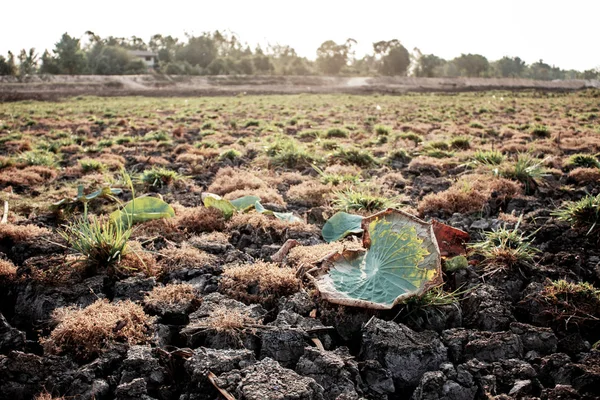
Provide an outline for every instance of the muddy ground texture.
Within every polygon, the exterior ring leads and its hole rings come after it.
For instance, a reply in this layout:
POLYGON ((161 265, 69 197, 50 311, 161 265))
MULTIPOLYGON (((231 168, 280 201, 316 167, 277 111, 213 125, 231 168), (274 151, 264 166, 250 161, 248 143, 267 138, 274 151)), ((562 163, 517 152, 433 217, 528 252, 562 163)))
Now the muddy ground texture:
MULTIPOLYGON (((187 99, 75 98, 54 103, 22 102, 0 104, 1 161, 0 186, 9 205, 8 222, 0 226, 0 258, 16 270, 0 276, 0 399, 32 399, 42 393, 76 399, 158 399, 205 400, 222 398, 216 386, 239 399, 319 400, 382 399, 600 399, 600 352, 593 347, 600 339, 600 314, 594 309, 584 317, 562 318, 560 305, 546 303, 539 296, 551 279, 600 286, 600 249, 597 234, 589 235, 556 219, 552 212, 564 202, 600 192, 599 179, 576 180, 564 162, 573 153, 597 154, 600 150, 598 93, 485 92, 480 94, 388 96, 310 95, 187 99), (444 274, 444 291, 460 291, 449 304, 408 308, 402 305, 386 312, 336 306, 323 301, 307 278, 292 293, 265 300, 252 284, 245 293, 233 294, 221 286, 222 273, 230 266, 268 261, 289 238, 308 246, 323 245, 319 228, 335 211, 334 199, 341 186, 327 186, 309 163, 280 164, 266 149, 281 138, 291 139, 318 158, 321 168, 355 168, 360 184, 399 200, 401 207, 427 220, 434 218, 470 233, 472 242, 483 241, 485 232, 505 225, 513 228, 522 214, 519 229, 531 236, 538 251, 533 262, 490 271, 481 268, 481 259, 471 254, 469 267, 444 274), (159 165, 179 173, 184 178, 161 185, 136 183, 137 193, 158 193, 176 209, 174 222, 153 222, 140 225, 133 237, 150 268, 117 273, 100 269, 82 272, 57 231, 83 211, 50 211, 50 203, 75 194, 78 183, 91 190, 118 178, 121 166, 134 175, 159 165), (50 350, 43 342, 56 327, 52 312, 65 306, 87 307, 103 298, 114 304, 130 299, 153 318, 147 342, 107 341, 96 355, 81 358, 76 352, 50 350), (457 211, 452 203, 433 211, 422 204, 425 195, 447 191, 462 178, 479 174, 495 179, 488 169, 469 164, 474 150, 494 148, 509 158, 526 151, 542 162, 547 172, 528 190, 518 181, 519 191, 501 199, 491 192, 479 209, 457 211), (207 190, 226 196, 236 190, 268 197, 268 208, 299 214, 307 223, 285 226, 265 216, 227 221, 203 210, 200 194, 207 190), (169 284, 190 284, 195 292, 193 301, 150 304, 148 294, 169 284), (378 162, 363 166, 332 156, 329 146, 358 147, 369 151, 378 162), (471 145, 442 154, 426 153, 428 143, 447 141, 456 136, 469 136, 471 145), (211 315, 222 308, 245 319, 231 328, 211 324, 211 315), (54 165, 35 165, 18 155, 41 149, 57 155, 54 165), (84 171, 78 160, 90 158, 105 162, 105 169, 84 171), (535 124, 545 124, 549 133, 537 136, 530 131, 535 124), (179 250, 193 248, 194 258, 176 258, 179 250), (333 126, 343 128, 347 135, 326 135, 333 126), (374 124, 390 127, 387 135, 377 133, 374 124), (221 156, 229 148, 240 151, 236 157, 221 156), (403 147, 403 158, 391 154, 403 147), (200 214, 201 222, 188 222, 200 214), (315 129, 320 133, 300 135, 315 129)), ((100 200, 90 205, 92 214, 104 215, 116 208, 114 201, 100 200)), ((283 259, 281 268, 307 269, 292 259, 283 259)), ((124 201, 131 197, 127 191, 119 197, 124 201)))

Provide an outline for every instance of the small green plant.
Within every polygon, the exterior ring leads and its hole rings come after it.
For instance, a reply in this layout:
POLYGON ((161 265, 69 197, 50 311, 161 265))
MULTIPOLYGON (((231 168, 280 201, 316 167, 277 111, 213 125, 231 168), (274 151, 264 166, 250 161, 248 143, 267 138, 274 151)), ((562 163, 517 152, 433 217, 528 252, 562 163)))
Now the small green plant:
POLYGON ((555 212, 554 213, 559 219, 568 223, 575 228, 584 228, 588 230, 588 235, 596 229, 600 220, 600 194, 596 196, 588 195, 578 201, 573 201, 565 202, 562 207, 555 212))
POLYGON ((223 161, 224 160, 229 160, 233 161, 238 159, 242 157, 242 153, 239 151, 235 149, 229 149, 222 152, 221 152, 219 156, 219 160, 223 161))
POLYGON ((424 155, 435 158, 449 158, 454 156, 454 152, 448 151, 432 148, 428 148, 430 149, 425 149, 423 152, 424 155))
POLYGON ((348 136, 348 131, 344 129, 340 128, 331 128, 333 129, 329 129, 326 133, 326 137, 329 138, 347 138, 348 136))
POLYGON ((298 138, 301 140, 310 141, 318 139, 321 135, 321 132, 317 130, 304 130, 306 131, 302 131, 298 134, 298 138))
POLYGON ((182 179, 182 176, 175 171, 162 167, 156 167, 156 166, 148 170, 143 171, 140 177, 141 182, 149 186, 159 187, 168 186, 178 180, 182 179))
POLYGON ((410 154, 404 149, 398 149, 391 151, 388 155, 388 162, 392 164, 399 163, 404 164, 408 164, 411 160, 412 158, 410 154))
POLYGON ((421 136, 415 133, 411 132, 404 132, 406 133, 401 133, 398 135, 398 139, 399 138, 407 140, 414 142, 415 146, 422 142, 423 140, 421 136))
POLYGON ((540 179, 545 176, 545 170, 543 166, 543 160, 539 160, 526 153, 518 154, 515 162, 509 167, 501 171, 500 174, 504 177, 521 182, 525 185, 525 194, 532 194, 537 186, 540 179))
POLYGON ((483 129, 485 128, 484 125, 479 122, 475 121, 474 121, 469 124, 469 127, 476 129, 483 129))
POLYGON ((473 160, 478 163, 485 165, 499 165, 507 158, 500 151, 496 150, 477 150, 473 155, 473 160))
POLYGON ((324 150, 328 150, 329 151, 338 149, 340 147, 338 142, 333 140, 324 140, 321 142, 321 146, 324 150))
POLYGON ((334 192, 335 197, 332 202, 332 207, 338 211, 350 212, 353 211, 365 211, 372 212, 384 210, 388 208, 395 208, 400 207, 400 203, 394 199, 390 199, 380 195, 366 188, 359 189, 353 188, 349 188, 341 191, 334 192))
POLYGON ((128 242, 132 233, 132 229, 121 225, 113 223, 110 219, 100 219, 95 216, 88 217, 87 212, 62 230, 58 231, 59 235, 68 243, 70 250, 83 259, 89 269, 96 271, 101 268, 112 268, 118 264, 120 260, 128 251, 128 242))
POLYGON ((360 179, 360 176, 355 174, 341 174, 327 173, 315 165, 312 165, 313 169, 320 175, 320 179, 321 183, 326 184, 331 184, 336 186, 343 183, 359 183, 360 179))
POLYGON ((32 166, 43 166, 52 167, 56 166, 58 160, 58 156, 51 152, 44 150, 32 150, 21 153, 17 158, 17 161, 32 166))
POLYGON ((93 172, 101 172, 105 170, 106 170, 106 165, 100 161, 99 160, 91 159, 80 159, 79 162, 82 172, 86 173, 93 172))
POLYGON ((594 155, 588 154, 574 154, 569 157, 566 163, 567 167, 578 168, 576 167, 589 168, 600 168, 600 161, 594 155))
POLYGON ((391 128, 381 125, 376 125, 374 128, 375 134, 378 136, 388 136, 391 132, 391 128))
POLYGON ((145 141, 169 142, 171 139, 170 135, 165 131, 160 130, 162 131, 153 131, 149 132, 144 136, 142 140, 145 141))
POLYGON ((485 240, 481 242, 473 244, 469 247, 477 254, 481 255, 484 259, 482 265, 493 272, 521 264, 528 265, 533 261, 533 257, 540 251, 531 245, 535 233, 526 235, 518 230, 521 220, 520 220, 513 229, 509 229, 502 227, 497 230, 485 233, 485 240))
POLYGON ((341 162, 343 164, 349 164, 356 165, 362 167, 371 167, 376 166, 378 162, 369 151, 353 148, 339 148, 331 156, 333 160, 341 162))
POLYGON ((271 163, 275 166, 289 168, 297 168, 306 167, 312 165, 317 159, 314 155, 310 154, 307 150, 294 140, 282 138, 278 138, 265 149, 267 154, 271 159, 271 163))
POLYGON ((551 136, 550 130, 547 126, 539 124, 536 124, 530 128, 530 132, 532 136, 542 138, 547 138, 551 136))
POLYGON ((454 137, 450 142, 450 146, 452 149, 465 150, 469 149, 470 147, 470 140, 468 137, 462 136, 457 136, 459 137, 454 137))
POLYGON ((252 127, 256 127, 260 126, 260 121, 255 119, 248 119, 244 124, 244 128, 252 127))
POLYGON ((426 144, 427 149, 428 148, 440 150, 450 150, 450 146, 447 142, 443 141, 433 141, 435 142, 430 142, 426 144))

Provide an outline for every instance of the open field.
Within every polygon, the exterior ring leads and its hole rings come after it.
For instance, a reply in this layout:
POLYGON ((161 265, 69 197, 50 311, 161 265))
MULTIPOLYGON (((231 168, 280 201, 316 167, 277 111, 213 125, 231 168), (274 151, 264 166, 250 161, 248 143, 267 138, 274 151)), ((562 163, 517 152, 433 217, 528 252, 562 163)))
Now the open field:
POLYGON ((102 96, 159 96, 163 97, 224 96, 243 94, 271 94, 328 93, 371 94, 375 93, 400 94, 411 92, 447 92, 452 93, 470 91, 503 90, 529 90, 533 89, 560 92, 569 92, 587 89, 600 88, 600 82, 596 80, 567 80, 545 81, 526 79, 494 78, 428 78, 406 77, 350 77, 328 76, 175 76, 162 75, 80 76, 57 75, 29 76, 19 81, 16 77, 0 76, 0 101, 33 100, 54 100, 71 96, 87 95, 102 96))
MULTIPOLYGON (((47 398, 204 400, 220 398, 217 387, 239 399, 598 399, 600 382, 600 91, 557 86, 555 91, 495 91, 390 95, 323 94, 245 95, 213 97, 164 97, 71 97, 53 101, 28 100, 0 103, 0 206, 7 204, 0 228, 0 398, 30 399, 47 392, 47 398), (379 239, 371 225, 328 244, 320 230, 337 211, 366 216, 391 208, 399 209, 427 221, 436 220, 469 233, 467 260, 443 253, 442 273, 433 289, 383 310, 343 306, 326 301, 316 287, 315 268, 331 253, 360 248, 370 233, 374 250, 379 239), (111 215, 133 199, 160 199, 171 207, 174 215, 133 224, 111 215), (203 193, 211 193, 229 201, 256 195, 261 202, 238 207, 215 196, 203 202, 203 193)), ((11 93, 3 82, 1 99, 27 98, 25 86, 11 93)), ((53 90, 43 88, 33 98, 54 99, 53 90)), ((382 292, 376 282, 364 291, 382 292)))

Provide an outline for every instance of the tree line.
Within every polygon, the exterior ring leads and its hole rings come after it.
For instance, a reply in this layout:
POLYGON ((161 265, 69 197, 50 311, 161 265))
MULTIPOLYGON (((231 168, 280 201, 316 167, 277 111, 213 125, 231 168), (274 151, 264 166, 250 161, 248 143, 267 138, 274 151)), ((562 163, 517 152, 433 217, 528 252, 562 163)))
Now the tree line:
POLYGON ((600 68, 583 71, 565 70, 546 64, 542 60, 528 65, 520 57, 505 57, 491 62, 481 54, 463 54, 449 61, 433 54, 423 54, 416 47, 411 53, 396 39, 373 43, 373 52, 359 59, 355 55, 356 40, 349 39, 340 44, 328 39, 317 48, 315 61, 299 56, 292 47, 285 45, 270 45, 264 49, 259 46, 252 49, 235 35, 218 31, 186 36, 185 40, 159 34, 153 35, 147 43, 139 37, 121 38, 111 36, 103 38, 89 31, 84 34, 85 42, 66 33, 62 35, 52 51, 45 50, 40 57, 34 48, 21 50, 17 57, 9 51, 7 56, 0 55, 0 74, 22 77, 35 74, 102 75, 142 74, 152 72, 174 75, 297 75, 390 76, 445 77, 488 77, 527 78, 543 80, 566 79, 600 79, 600 68), (157 63, 153 71, 149 70, 144 60, 134 55, 131 51, 148 51, 156 54, 157 63))

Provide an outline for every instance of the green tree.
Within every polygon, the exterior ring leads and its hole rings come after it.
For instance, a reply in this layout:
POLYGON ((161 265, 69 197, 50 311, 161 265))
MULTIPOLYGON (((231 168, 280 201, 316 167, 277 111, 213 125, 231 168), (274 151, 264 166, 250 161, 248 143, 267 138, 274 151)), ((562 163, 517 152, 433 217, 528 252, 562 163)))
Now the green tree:
POLYGON ((473 77, 478 77, 485 76, 489 68, 489 64, 488 60, 484 56, 477 54, 461 54, 461 56, 456 58, 453 60, 454 64, 458 67, 462 76, 473 77))
POLYGON ((38 60, 38 55, 33 47, 28 51, 22 49, 18 56, 19 64, 19 74, 21 77, 34 74, 36 72, 38 60))
POLYGON ((150 50, 157 53, 159 62, 164 63, 169 63, 175 61, 175 54, 177 49, 180 45, 177 38, 173 38, 172 36, 163 36, 160 34, 156 34, 152 36, 149 42, 149 46, 148 46, 150 50))
POLYGON ((406 75, 406 73, 410 64, 410 55, 408 51, 397 39, 394 39, 389 41, 380 41, 372 44, 377 58, 380 57, 378 69, 381 74, 391 76, 406 75))
POLYGON ((41 62, 40 71, 38 71, 42 74, 60 74, 60 69, 56 58, 52 56, 48 50, 45 50, 41 58, 41 62))
POLYGON ((0 56, 0 75, 3 75, 14 76, 17 74, 17 70, 14 59, 14 55, 9 50, 8 54, 8 58, 3 57, 5 56, 0 56))
POLYGON ((447 61, 433 54, 427 54, 425 55, 420 55, 417 61, 417 64, 415 72, 416 76, 421 77, 436 77, 441 75, 442 73, 441 69, 447 61))
POLYGON ((193 66, 198 66, 204 69, 216 59, 218 55, 218 50, 214 40, 209 34, 206 33, 201 36, 193 37, 195 36, 188 36, 188 42, 183 46, 177 49, 175 57, 177 61, 186 61, 193 66))
POLYGON ((106 45, 101 42, 96 42, 88 54, 88 67, 91 74, 106 75, 137 74, 146 72, 147 69, 143 60, 132 57, 130 53, 122 47, 110 45, 106 45))
POLYGON ((66 32, 61 37, 60 41, 55 44, 54 52, 56 56, 56 63, 59 71, 58 73, 73 75, 85 73, 86 59, 85 54, 81 48, 80 40, 70 36, 66 32))
POLYGON ((543 80, 564 79, 564 71, 561 71, 560 68, 544 63, 543 60, 539 60, 539 61, 530 65, 528 73, 529 77, 533 79, 539 80, 543 80))
POLYGON ((493 63, 493 68, 497 76, 504 77, 510 77, 514 78, 522 76, 526 68, 525 62, 518 57, 508 57, 506 56, 498 60, 493 63))
POLYGON ((331 40, 323 42, 317 50, 317 61, 316 59, 317 66, 322 73, 330 75, 337 75, 347 65, 352 49, 352 45, 356 43, 353 39, 349 39, 343 44, 338 44, 331 40))

